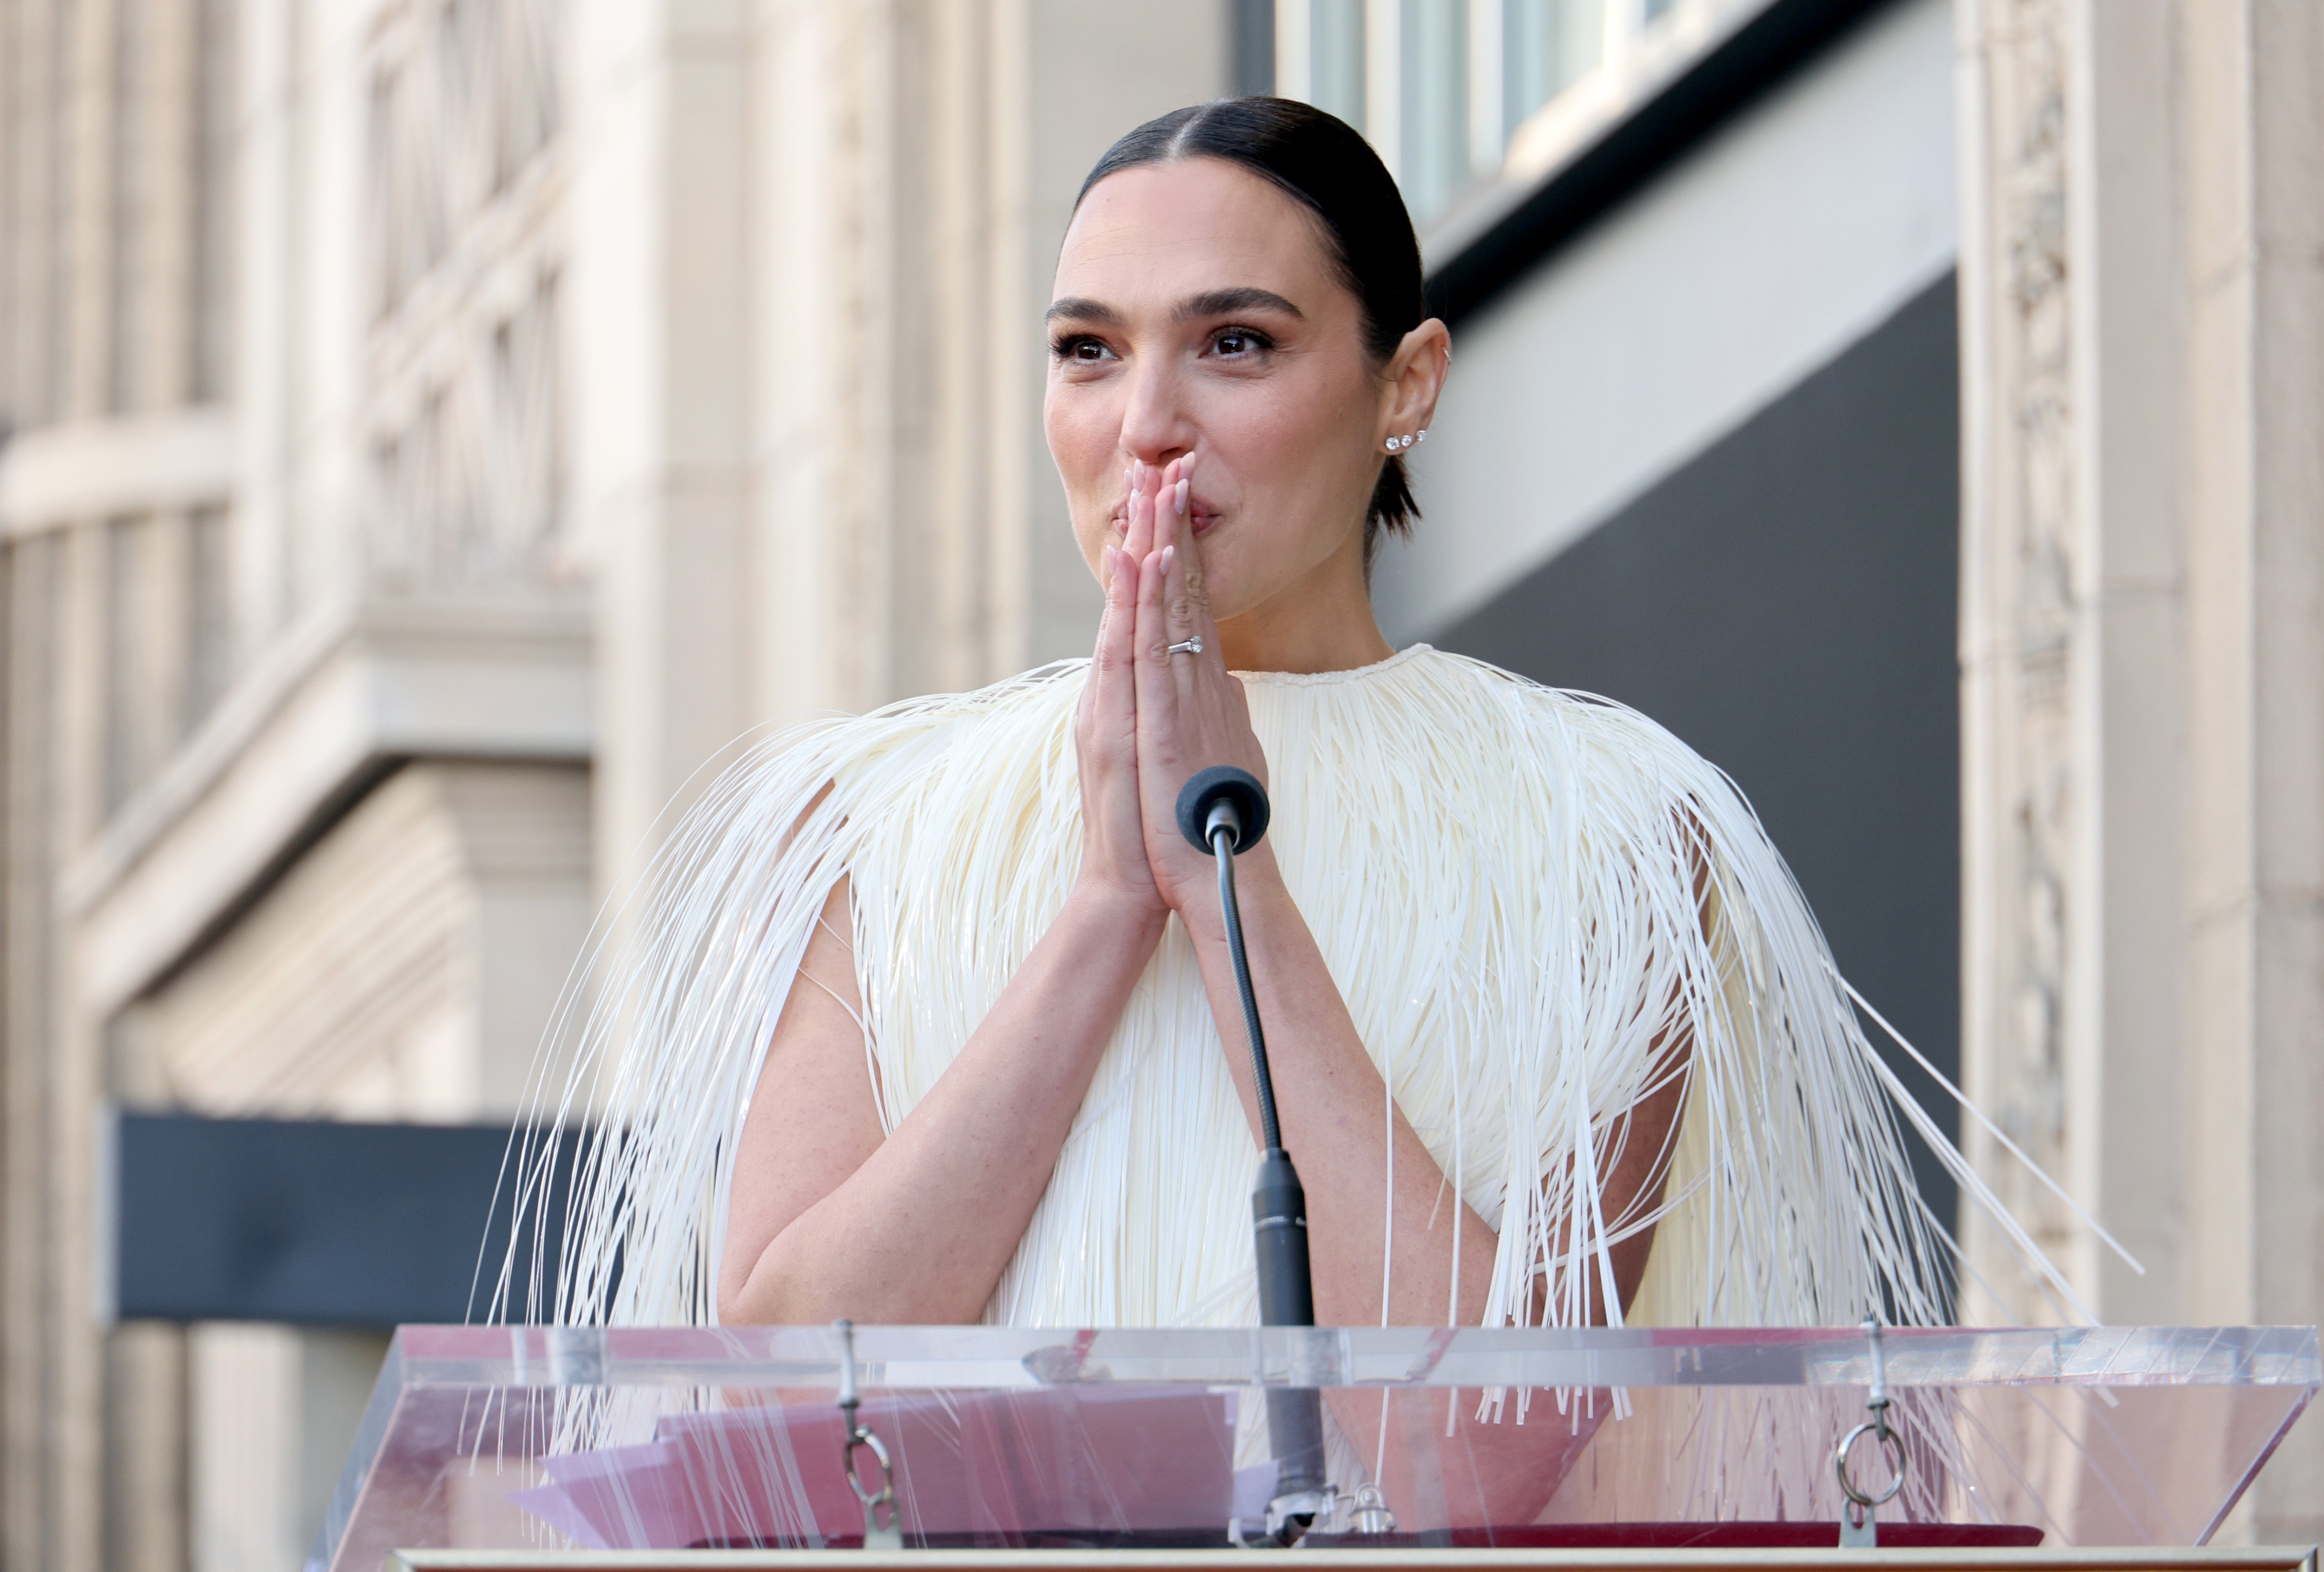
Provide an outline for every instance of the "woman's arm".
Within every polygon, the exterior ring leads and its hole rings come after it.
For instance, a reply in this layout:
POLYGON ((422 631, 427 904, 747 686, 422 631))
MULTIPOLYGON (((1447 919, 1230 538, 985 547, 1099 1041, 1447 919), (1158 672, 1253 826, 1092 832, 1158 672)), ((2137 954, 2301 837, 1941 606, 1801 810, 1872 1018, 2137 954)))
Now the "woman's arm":
MULTIPOLYGON (((1263 843, 1237 859, 1238 892, 1252 977, 1269 1050, 1282 1133, 1305 1188, 1317 1319, 1324 1325, 1479 1325, 1483 1319, 1499 1236, 1462 1199, 1398 1108, 1389 1122, 1388 1089, 1356 1030, 1318 947, 1263 843)), ((1667 1146, 1683 1099, 1687 1041, 1682 1032, 1663 1038, 1655 1089, 1614 1122, 1619 1155, 1601 1182, 1599 1200, 1610 1228, 1636 1211, 1651 1211, 1667 1174, 1667 1146)), ((1198 899, 1180 915, 1194 942, 1210 1000, 1256 1137, 1259 1117, 1240 998, 1214 896, 1204 913, 1198 899)), ((1654 1234, 1649 1225, 1609 1246, 1617 1289, 1626 1308, 1642 1280, 1654 1234)), ((1609 1320, 1594 1270, 1583 1283, 1590 1325, 1609 1320)), ((1536 1279, 1533 1311, 1557 1285, 1536 1279)))
POLYGON ((1136 770, 1137 731, 1132 666, 1138 556, 1151 538, 1151 518, 1108 557, 1107 606, 1074 726, 1084 810, 1081 868, 1063 909, 943 1075, 893 1132, 882 1136, 861 1024, 846 883, 830 896, 772 1037, 737 1152, 719 1294, 720 1319, 736 1323, 813 1322, 843 1316, 871 1323, 922 1324, 976 1321, 1019 1244, 1131 989, 1157 944, 1169 914, 1147 868, 1136 770))
POLYGON ((953 1064, 891 1135, 882 1138, 860 1026, 853 958, 840 935, 848 932, 847 886, 832 896, 778 1025, 738 1151, 720 1296, 720 1319, 732 1323, 814 1322, 843 1316, 869 1323, 920 1324, 975 1321, 1017 1248, 1128 996, 1162 930, 1159 915, 1078 888, 953 1064))
MULTIPOLYGON (((1282 1131, 1305 1188, 1317 1321, 1324 1325, 1478 1325, 1482 1319, 1499 1237, 1462 1200, 1399 1110, 1386 1129, 1387 1093, 1305 924, 1262 844, 1236 860, 1247 946, 1268 1047, 1282 1131), (1383 1235, 1393 1222, 1393 1257, 1383 1235), (1392 1265, 1383 1304, 1382 1272, 1392 1265)), ((1419 1389, 1381 1394, 1344 1389, 1328 1394, 1333 1413, 1368 1466, 1379 1458, 1379 1484, 1391 1505, 1436 1500, 1448 1525, 1516 1525, 1534 1521, 1595 1434, 1597 1418, 1560 1414, 1537 1393, 1530 1423, 1517 1425, 1514 1401, 1493 1420, 1476 1418, 1481 1392, 1419 1389)), ((1656 1209, 1668 1175, 1668 1145, 1681 1110, 1691 1038, 1683 1028, 1657 1038, 1653 1090, 1614 1120, 1608 1144, 1620 1153, 1600 1181, 1600 1200, 1609 1231, 1656 1209)), ((1207 988, 1255 1133, 1258 1120, 1239 997, 1216 912, 1195 939, 1207 988)), ((1627 1310, 1642 1281, 1655 1233, 1651 1223, 1609 1245, 1615 1289, 1627 1310)), ((1609 1321, 1594 1259, 1578 1284, 1586 1325, 1609 1321)), ((1567 1288, 1561 1273, 1534 1279, 1532 1316, 1567 1288)))

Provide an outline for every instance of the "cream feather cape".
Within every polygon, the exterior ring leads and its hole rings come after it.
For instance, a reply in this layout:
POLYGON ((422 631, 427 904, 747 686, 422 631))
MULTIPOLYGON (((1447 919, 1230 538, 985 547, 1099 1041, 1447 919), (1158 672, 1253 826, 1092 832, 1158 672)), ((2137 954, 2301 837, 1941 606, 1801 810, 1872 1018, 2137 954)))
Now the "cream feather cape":
MULTIPOLYGON (((1875 1054, 1799 889, 1736 787, 1669 733, 1630 710, 1417 645, 1374 666, 1319 676, 1240 673, 1268 763, 1277 861, 1389 1091, 1451 1182, 1499 1237, 1486 1323, 1536 1319, 1537 1277, 1555 1286, 1538 1319, 1570 1325, 1609 1244, 1650 1219, 1659 1226, 1634 1324, 1803 1325, 1941 1319, 1953 1251, 1914 1188, 1898 1118, 1916 1126, 1977 1203, 2017 1232, 1875 1054), (1692 1034, 1671 1181, 1655 1213, 1607 1218, 1595 1205, 1622 1113, 1649 1089, 1671 1032, 1692 1034)), ((1081 841, 1073 725, 1085 661, 1041 669, 984 689, 792 728, 764 741, 715 783, 659 856, 567 1032, 572 1077, 539 1104, 541 1126, 589 1116, 599 1133, 575 1164, 570 1218, 554 1293, 503 1281, 503 1301, 559 1321, 711 1322, 736 1138, 756 1084, 764 1050, 821 907, 842 873, 850 875, 868 1079, 891 1130, 938 1080, 1064 902, 1081 841)), ((1066 1326, 1249 1324, 1257 1321, 1247 1196, 1258 1157, 1185 934, 1174 922, 1126 1007, 1023 1241, 986 1309, 991 1321, 1066 1326)), ((518 1205, 540 1225, 551 1147, 530 1141, 520 1164, 518 1205)))

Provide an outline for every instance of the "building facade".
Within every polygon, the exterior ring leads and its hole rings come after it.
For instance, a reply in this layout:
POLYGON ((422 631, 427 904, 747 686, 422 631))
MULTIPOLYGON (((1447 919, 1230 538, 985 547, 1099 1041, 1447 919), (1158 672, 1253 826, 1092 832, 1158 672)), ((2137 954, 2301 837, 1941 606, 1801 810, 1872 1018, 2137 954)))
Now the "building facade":
MULTIPOLYGON (((1418 479, 1425 525, 1375 583, 1392 638, 1424 638, 1640 704, 1729 770, 1761 810, 1861 991, 1992 1117, 1960 1124, 1971 1163, 2058 1261, 2091 1312, 2110 1323, 2312 1323, 2324 1317, 2324 1153, 2316 1137, 2324 1052, 2324 12, 2261 0, 1895 0, 1886 4, 1588 8, 1602 39, 1636 30, 1512 136, 1506 169, 1445 206, 1427 238, 1432 285, 1462 352, 1418 479)), ((2324 1535, 2324 1431, 2298 1429, 2223 1533, 2276 1543, 2324 1535)), ((2070 1310, 2010 1269, 2003 1242, 1967 1217, 1963 1319, 2052 1322, 2070 1310)), ((1414 15, 1363 6, 1375 41, 1414 15)), ((2074 1488, 2070 1446, 2061 1445, 2052 1487, 2074 1488)), ((1397 130, 1411 157, 1415 88, 1397 130)))
POLYGON ((550 0, 8 0, 0 11, 0 498, 5 581, 5 1232, 0 1563, 8 1567, 295 1567, 319 1519, 383 1346, 381 1328, 109 1319, 106 1108, 398 1123, 505 1124, 592 918, 662 811, 737 734, 771 716, 976 684, 1084 646, 1094 611, 1037 428, 1047 273, 1080 174, 1128 124, 1226 89, 1226 18, 1009 0, 689 7, 550 0))
MULTIPOLYGON (((2324 1314, 2324 23, 2304 0, 1285 0, 1176 8, 1025 0, 773 0, 712 8, 609 0, 0 0, 0 1568, 291 1567, 302 1558, 382 1350, 379 1327, 120 1315, 107 1109, 480 1127, 507 1121, 590 922, 704 766, 768 719, 973 685, 1086 648, 1097 600, 1070 541, 1038 422, 1049 267, 1081 175, 1112 136, 1155 112, 1234 89, 1305 97, 1360 124, 1405 185, 1460 356, 1417 476, 1424 525, 1378 568, 1387 629, 1639 703, 1730 771, 1759 807, 1865 995, 1996 1117, 1963 1143, 2108 1320, 2315 1320, 2324 1314), (2027 1149, 2144 1262, 2133 1274, 2015 1161, 1999 1137, 2027 1149)), ((2323 1536, 2324 1445, 2300 1432, 2229 1531, 2269 1540, 2323 1536)), ((1964 1315, 2057 1315, 1993 1271, 1964 1315)))
MULTIPOLYGON (((2000 1126, 2125 1239, 2144 1273, 2104 1249, 1987 1136, 1970 1148, 2022 1216, 2036 1220, 2101 1318, 2116 1322, 2313 1323, 2324 1317, 2324 13, 2301 4, 1981 2, 1960 9, 1962 207, 1964 1050, 1969 1083, 2000 1126)), ((2282 1543, 2324 1535, 2324 1434, 2295 1429, 2233 1531, 2282 1543)), ((1998 1300, 2031 1318, 2033 1296, 2001 1286, 1998 1300)))

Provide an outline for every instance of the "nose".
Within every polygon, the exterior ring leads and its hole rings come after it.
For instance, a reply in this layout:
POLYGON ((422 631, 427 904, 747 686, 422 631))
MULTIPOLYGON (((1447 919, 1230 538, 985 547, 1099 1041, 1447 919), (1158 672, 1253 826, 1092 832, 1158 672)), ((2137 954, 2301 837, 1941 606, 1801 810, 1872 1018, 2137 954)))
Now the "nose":
POLYGON ((1120 441, 1124 455, 1157 468, 1193 450, 1195 433, 1184 400, 1184 383, 1166 357, 1147 356, 1133 362, 1129 372, 1130 387, 1123 409, 1120 441))

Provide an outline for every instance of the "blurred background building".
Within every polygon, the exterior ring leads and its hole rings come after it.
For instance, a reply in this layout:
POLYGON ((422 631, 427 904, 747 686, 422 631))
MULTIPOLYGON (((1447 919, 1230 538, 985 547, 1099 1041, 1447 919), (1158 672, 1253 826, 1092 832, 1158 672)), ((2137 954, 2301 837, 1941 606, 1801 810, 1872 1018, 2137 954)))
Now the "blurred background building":
MULTIPOLYGON (((1021 0, 0 0, 0 1568, 290 1568, 315 1529, 393 1320, 462 1315, 504 1127, 592 915, 701 766, 770 717, 972 685, 1087 647, 1096 609, 1038 427, 1049 269, 1080 176, 1113 136, 1155 112, 1232 90, 1305 97, 1361 125, 1404 184, 1460 358, 1417 478, 1425 521, 1378 572, 1387 628, 1645 707, 1732 773, 1763 812, 1863 992, 2144 1258, 2144 1277, 2114 1262, 1978 1126, 1964 1143, 2110 1321, 2316 1321, 2324 1304, 2324 14, 2307 0, 1259 0, 1178 7, 1021 0)), ((2324 1535, 2324 1450, 2310 1421, 2230 1531, 2267 1540, 2324 1535)), ((1967 1318, 2060 1314, 1998 1274, 1964 1288, 1967 1318)))

